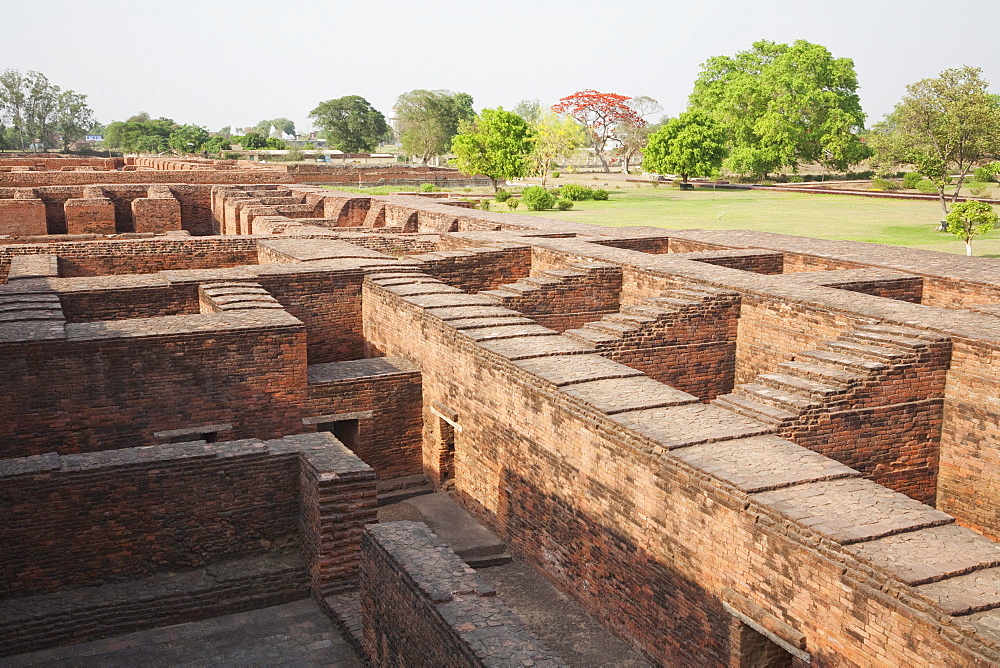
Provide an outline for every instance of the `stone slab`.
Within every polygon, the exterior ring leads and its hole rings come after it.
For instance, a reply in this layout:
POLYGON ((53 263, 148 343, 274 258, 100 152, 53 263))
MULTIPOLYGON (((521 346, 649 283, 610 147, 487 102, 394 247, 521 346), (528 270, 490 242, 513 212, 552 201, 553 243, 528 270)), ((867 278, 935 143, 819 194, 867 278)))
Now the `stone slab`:
POLYGON ((613 378, 589 381, 563 387, 562 391, 566 394, 586 402, 598 410, 608 415, 627 411, 672 406, 700 402, 697 397, 645 376, 635 376, 624 378, 613 378))
POLYGON ((759 435, 772 431, 768 426, 713 405, 699 403, 625 412, 610 416, 612 420, 641 435, 656 441, 661 449, 670 450, 700 443, 720 441, 759 435))

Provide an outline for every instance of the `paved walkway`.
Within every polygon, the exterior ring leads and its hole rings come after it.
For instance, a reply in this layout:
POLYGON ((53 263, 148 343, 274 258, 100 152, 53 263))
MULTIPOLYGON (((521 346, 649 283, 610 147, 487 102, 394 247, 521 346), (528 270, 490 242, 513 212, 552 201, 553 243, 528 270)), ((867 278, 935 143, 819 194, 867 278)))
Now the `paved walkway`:
POLYGON ((307 599, 288 604, 62 647, 0 659, 0 665, 6 667, 43 666, 94 666, 127 668, 161 666, 331 666, 351 668, 363 665, 330 621, 311 600, 307 599))

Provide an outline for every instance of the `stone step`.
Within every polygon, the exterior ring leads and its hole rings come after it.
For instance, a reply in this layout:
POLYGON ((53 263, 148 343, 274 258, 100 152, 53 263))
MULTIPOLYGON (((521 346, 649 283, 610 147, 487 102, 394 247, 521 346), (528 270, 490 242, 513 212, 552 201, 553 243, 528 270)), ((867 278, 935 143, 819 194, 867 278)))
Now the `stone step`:
POLYGON ((745 396, 731 393, 718 397, 710 403, 750 418, 772 425, 777 425, 797 417, 797 414, 771 405, 759 402, 745 396))
POLYGON ((818 365, 823 365, 850 371, 866 373, 871 373, 886 369, 887 364, 850 354, 844 351, 834 350, 810 350, 795 354, 795 360, 818 365))
POLYGON ((755 380, 764 385, 793 393, 802 394, 821 399, 828 398, 846 393, 847 386, 840 384, 832 384, 821 382, 807 377, 777 372, 758 375, 755 380))
POLYGON ((895 364, 904 362, 913 355, 898 349, 839 340, 822 342, 820 350, 828 350, 889 364, 895 364))
POLYGON ((678 312, 674 309, 670 308, 664 308, 646 304, 639 305, 628 305, 620 307, 620 312, 623 313, 649 317, 656 319, 663 319, 672 314, 678 312))
POLYGON ((557 279, 582 278, 587 276, 587 272, 567 269, 553 269, 549 270, 542 271, 542 275, 553 277, 557 279))
POLYGON ((562 335, 582 343, 596 346, 605 343, 611 343, 618 340, 620 336, 614 335, 607 332, 601 331, 584 326, 584 328, 565 330, 562 335))
POLYGON ((840 385, 846 387, 853 385, 861 381, 862 376, 857 373, 836 367, 797 360, 778 364, 778 371, 807 378, 812 378, 824 383, 828 383, 832 385, 840 385))
POLYGON ((864 331, 852 331, 841 335, 837 340, 855 342, 865 345, 872 345, 891 348, 909 353, 915 353, 928 348, 932 342, 888 333, 864 331))
POLYGON ((687 308, 699 305, 701 300, 684 299, 669 297, 657 297, 645 300, 656 306, 661 306, 679 308, 687 308))
POLYGON ((934 342, 943 342, 947 341, 949 337, 926 330, 892 325, 879 324, 877 325, 864 325, 858 326, 856 331, 877 332, 887 333, 897 336, 908 338, 934 342))
POLYGON ((606 315, 602 318, 602 321, 609 322, 615 322, 625 324, 630 324, 639 325, 648 324, 656 322, 657 318, 642 315, 619 312, 606 315))
POLYGON ((565 282, 563 279, 549 276, 535 276, 533 277, 526 277, 519 280, 518 283, 531 285, 540 287, 547 286, 558 285, 565 282))
POLYGON ((434 492, 434 487, 430 480, 422 474, 377 481, 377 490, 378 506, 384 506, 400 502, 413 497, 434 492))
POLYGON ((760 403, 768 404, 787 411, 797 413, 821 403, 812 397, 786 390, 773 387, 759 383, 752 382, 739 385, 734 389, 734 393, 754 400, 760 403))
POLYGON ((585 324, 584 328, 597 330, 603 332, 619 337, 637 330, 637 323, 630 323, 603 319, 590 322, 585 324))

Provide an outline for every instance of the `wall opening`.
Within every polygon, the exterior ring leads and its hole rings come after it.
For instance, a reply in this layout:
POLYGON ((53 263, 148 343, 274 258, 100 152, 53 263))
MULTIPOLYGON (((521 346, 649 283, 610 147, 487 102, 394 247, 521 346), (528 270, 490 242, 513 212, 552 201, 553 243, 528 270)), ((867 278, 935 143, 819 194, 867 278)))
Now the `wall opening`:
POLYGON ((355 451, 359 442, 359 419, 346 419, 331 422, 321 423, 317 425, 317 431, 331 433, 350 450, 355 451))
POLYGON ((793 656, 779 645, 746 624, 741 624, 739 631, 739 652, 737 665, 741 668, 792 668, 793 656))
POLYGON ((449 481, 454 479, 455 435, 455 429, 451 424, 442 418, 437 418, 437 451, 439 480, 442 485, 449 481))

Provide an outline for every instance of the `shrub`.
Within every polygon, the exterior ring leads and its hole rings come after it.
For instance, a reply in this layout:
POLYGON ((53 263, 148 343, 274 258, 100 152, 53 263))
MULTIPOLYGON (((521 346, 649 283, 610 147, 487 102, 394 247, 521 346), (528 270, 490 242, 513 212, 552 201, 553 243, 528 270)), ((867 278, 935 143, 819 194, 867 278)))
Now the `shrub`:
POLYGON ((555 179, 560 177, 560 172, 558 171, 554 171, 552 172, 551 173, 551 178, 555 179))
POLYGON ((899 189, 899 184, 884 178, 874 178, 869 189, 873 191, 891 191, 899 189))
POLYGON ((560 211, 565 211, 571 209, 574 205, 573 201, 566 199, 559 199, 556 203, 556 208, 560 211))
POLYGON ((975 182, 970 182, 967 187, 972 196, 977 197, 982 197, 988 193, 991 189, 989 183, 975 182))
POLYGON ((929 179, 924 178, 919 181, 917 185, 917 189, 922 193, 927 194, 937 194, 937 189, 933 182, 929 179))
POLYGON ((903 187, 907 189, 916 189, 923 178, 922 175, 917 172, 906 172, 903 177, 903 187))
POLYGON ((422 183, 419 187, 419 192, 435 192, 439 189, 432 183, 422 183))
POLYGON ((490 200, 486 199, 484 199, 480 201, 479 205, 479 209, 485 211, 489 211, 490 209, 490 200))
POLYGON ((517 209, 520 203, 518 199, 510 197, 506 200, 506 204, 511 211, 517 209))
POLYGON ((599 201, 604 201, 608 200, 609 196, 609 191, 602 189, 595 189, 592 194, 592 199, 599 201))
POLYGON ((589 187, 576 184, 568 184, 562 187, 562 196, 566 199, 573 201, 580 201, 590 199, 593 197, 593 189, 589 187))
POLYGON ((527 208, 533 211, 539 211, 552 208, 555 203, 556 198, 544 188, 540 186, 532 186, 527 188, 523 192, 522 199, 527 208))
POLYGON ((555 187, 548 190, 549 194, 550 193, 557 198, 561 196, 562 191, 559 187, 555 187))
POLYGON ((799 175, 792 175, 788 177, 788 182, 791 183, 802 183, 804 180, 803 176, 799 175))
POLYGON ((1000 175, 1000 162, 996 162, 979 167, 974 172, 974 179, 978 182, 989 183, 997 180, 997 176, 1000 175))
POLYGON ((495 200, 502 203, 508 201, 511 196, 511 193, 502 189, 500 189, 495 193, 494 198, 495 200))

